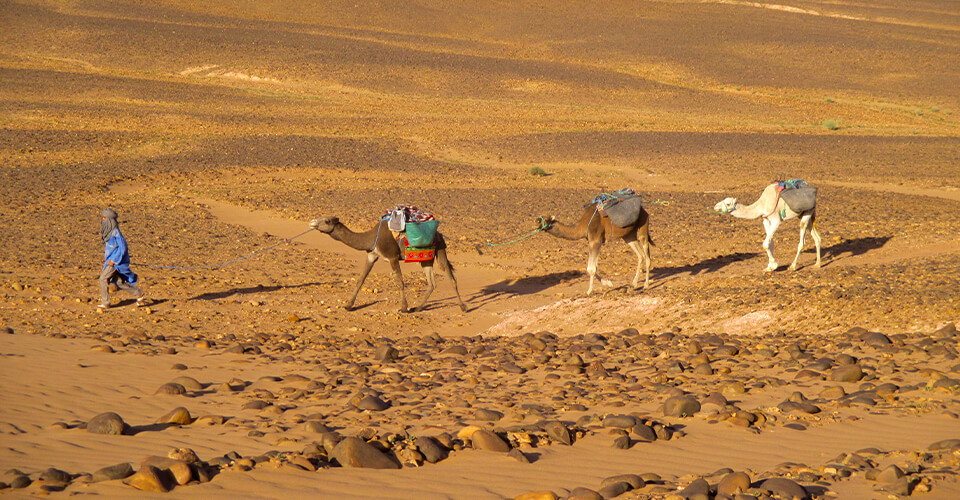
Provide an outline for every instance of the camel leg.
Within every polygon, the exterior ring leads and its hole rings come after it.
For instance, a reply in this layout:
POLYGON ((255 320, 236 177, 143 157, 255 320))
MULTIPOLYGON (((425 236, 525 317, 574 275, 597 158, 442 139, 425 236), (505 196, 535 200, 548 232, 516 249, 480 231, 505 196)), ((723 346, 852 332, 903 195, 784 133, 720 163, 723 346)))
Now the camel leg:
POLYGON ((423 262, 421 265, 426 278, 427 288, 423 294, 419 305, 414 307, 410 312, 414 312, 423 309, 429 297, 436 287, 436 280, 432 263, 423 262))
POLYGON ((804 245, 805 241, 805 234, 809 225, 811 217, 810 215, 805 215, 801 217, 800 224, 800 235, 797 253, 794 260, 788 269, 791 271, 795 271, 798 267, 798 261, 804 245))
POLYGON ((810 221, 810 233, 814 241, 816 249, 817 256, 816 265, 817 269, 821 267, 821 236, 817 230, 816 221, 816 214, 812 213, 810 221))
POLYGON ((368 252, 366 260, 363 266, 364 266, 359 277, 358 282, 351 298, 345 306, 346 310, 352 310, 357 297, 363 285, 373 266, 380 256, 372 252, 368 252))
POLYGON ((635 290, 638 285, 641 272, 645 266, 646 272, 646 277, 644 285, 644 289, 648 289, 649 281, 650 260, 649 257, 649 246, 644 246, 638 241, 632 241, 627 243, 628 247, 637 255, 638 259, 635 276, 632 282, 632 286, 635 290))
POLYGON ((779 218, 775 219, 767 217, 768 218, 763 218, 763 224, 766 232, 766 236, 763 242, 763 246, 768 256, 768 265, 765 271, 770 272, 777 270, 778 264, 773 255, 774 247, 773 237, 781 222, 779 218))
POLYGON ((408 305, 406 300, 403 279, 399 260, 395 258, 393 259, 388 259, 399 287, 400 301, 401 305, 400 312, 408 312, 408 305))
POLYGON ((587 267, 587 272, 590 278, 587 295, 590 295, 593 291, 595 279, 599 279, 602 286, 612 286, 612 282, 601 277, 597 271, 599 256, 603 241, 589 242, 589 253, 587 267))

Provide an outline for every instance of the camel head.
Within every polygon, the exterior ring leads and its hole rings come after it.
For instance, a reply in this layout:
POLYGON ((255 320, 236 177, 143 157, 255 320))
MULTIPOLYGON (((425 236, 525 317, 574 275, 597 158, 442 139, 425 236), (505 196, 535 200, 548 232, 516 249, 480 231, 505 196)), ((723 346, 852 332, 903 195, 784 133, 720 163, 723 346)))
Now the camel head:
POLYGON ((326 233, 331 233, 337 224, 339 224, 339 219, 336 217, 323 217, 314 219, 310 223, 310 228, 326 233))
POLYGON ((552 216, 541 216, 536 219, 539 229, 545 230, 550 229, 554 223, 558 222, 557 221, 556 217, 551 215, 552 216))
POLYGON ((714 211, 720 214, 724 214, 728 213, 732 211, 736 208, 737 202, 736 198, 729 197, 714 205, 714 211))

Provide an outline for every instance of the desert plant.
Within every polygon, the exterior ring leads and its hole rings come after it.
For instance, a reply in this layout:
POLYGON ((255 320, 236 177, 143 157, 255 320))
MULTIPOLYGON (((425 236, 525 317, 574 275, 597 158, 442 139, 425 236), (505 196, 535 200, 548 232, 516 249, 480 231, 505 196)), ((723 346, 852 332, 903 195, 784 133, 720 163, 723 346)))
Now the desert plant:
POLYGON ((540 167, 531 167, 528 171, 530 175, 537 176, 546 176, 547 172, 540 167))
POLYGON ((823 122, 823 127, 829 130, 835 130, 839 129, 841 124, 841 120, 837 119, 828 119, 823 122))

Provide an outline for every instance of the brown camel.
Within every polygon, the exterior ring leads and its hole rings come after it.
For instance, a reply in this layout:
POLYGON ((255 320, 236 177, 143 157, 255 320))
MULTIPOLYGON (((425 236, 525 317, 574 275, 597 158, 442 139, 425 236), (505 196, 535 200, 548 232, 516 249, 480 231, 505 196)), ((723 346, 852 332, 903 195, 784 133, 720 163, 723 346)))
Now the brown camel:
MULTIPOLYGON (((358 294, 374 263, 380 258, 384 258, 390 263, 399 286, 401 311, 406 313, 408 309, 400 267, 401 251, 385 221, 381 221, 374 227, 366 232, 358 233, 350 230, 336 217, 322 217, 311 221, 310 227, 328 234, 333 238, 357 250, 365 251, 367 256, 357 284, 352 296, 345 307, 352 310, 358 294)), ((410 310, 411 313, 422 309, 436 286, 436 279, 434 273, 434 260, 438 263, 441 271, 446 272, 452 281, 461 310, 466 312, 467 308, 460 296, 452 264, 448 260, 445 241, 439 231, 436 236, 436 250, 434 259, 420 263, 425 274, 428 287, 425 291, 419 305, 410 310)))
POLYGON ((602 215, 595 202, 586 207, 578 222, 574 225, 563 225, 553 216, 548 216, 538 219, 543 225, 545 232, 557 237, 572 240, 587 239, 589 252, 587 266, 587 272, 590 279, 587 294, 592 294, 595 278, 599 278, 602 286, 613 286, 611 281, 603 279, 597 272, 597 268, 600 251, 605 239, 622 239, 638 258, 636 273, 632 283, 633 289, 638 287, 641 269, 645 269, 644 289, 648 288, 651 262, 650 255, 650 246, 652 242, 649 232, 649 217, 647 212, 641 208, 639 219, 631 226, 622 228, 612 224, 609 218, 602 215))

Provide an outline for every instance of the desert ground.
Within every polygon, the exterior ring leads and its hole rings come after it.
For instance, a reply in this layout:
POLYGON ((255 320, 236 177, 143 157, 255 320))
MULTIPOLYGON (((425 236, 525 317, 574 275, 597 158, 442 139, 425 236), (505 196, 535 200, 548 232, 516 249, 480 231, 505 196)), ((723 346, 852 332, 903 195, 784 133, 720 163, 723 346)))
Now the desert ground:
MULTIPOLYGON (((0 497, 188 498, 621 499, 960 498, 960 123, 960 7, 952 0, 779 1, 694 0, 457 2, 0 0, 0 497), (395 204, 415 204, 436 214, 467 310, 462 312, 445 274, 422 311, 403 312, 390 265, 380 260, 347 311, 365 254, 307 226, 314 217, 335 216, 354 232, 371 231, 395 204), (587 295, 587 244, 536 231, 540 215, 573 224, 594 195, 627 187, 643 195, 653 242, 650 287, 631 287, 637 258, 621 240, 605 242, 598 271, 613 283, 587 295), (801 178, 818 187, 817 226, 822 237, 822 267, 808 234, 796 271, 788 270, 800 240, 797 220, 784 221, 774 240, 779 269, 767 273, 762 223, 714 213, 713 206, 728 196, 751 204, 774 179, 801 178), (97 310, 103 244, 98 233, 101 208, 117 210, 147 302, 116 292, 110 309, 97 310)), ((414 306, 427 283, 417 263, 402 264, 407 301, 414 306)))

